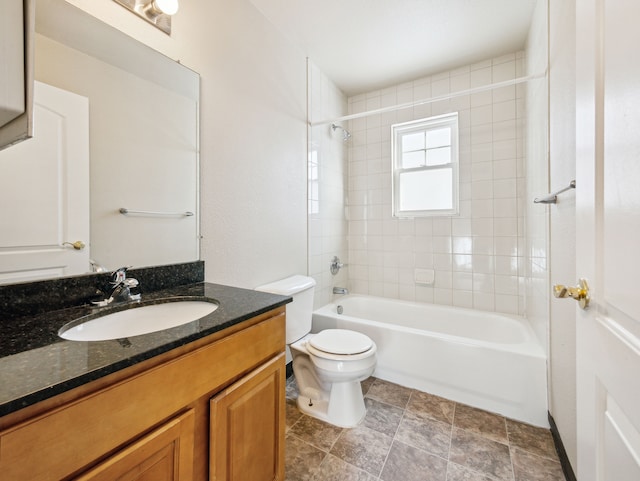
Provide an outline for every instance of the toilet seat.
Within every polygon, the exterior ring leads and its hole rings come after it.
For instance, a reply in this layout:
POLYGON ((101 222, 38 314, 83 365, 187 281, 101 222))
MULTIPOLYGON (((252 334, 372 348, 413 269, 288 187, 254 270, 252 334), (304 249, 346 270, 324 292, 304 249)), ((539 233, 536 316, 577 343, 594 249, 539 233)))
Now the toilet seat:
POLYGON ((311 337, 306 343, 306 347, 309 352, 314 355, 325 359, 336 360, 345 360, 349 359, 354 360, 361 359, 372 354, 372 349, 375 345, 371 339, 364 334, 354 331, 342 329, 327 329, 311 337))

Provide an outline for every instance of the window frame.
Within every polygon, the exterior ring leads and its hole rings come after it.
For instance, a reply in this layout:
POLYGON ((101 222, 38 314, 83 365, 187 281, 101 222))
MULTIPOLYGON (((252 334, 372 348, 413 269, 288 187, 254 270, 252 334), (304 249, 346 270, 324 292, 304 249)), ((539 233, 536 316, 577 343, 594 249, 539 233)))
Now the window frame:
MULTIPOLYGON (((415 218, 435 216, 453 216, 459 214, 459 121, 458 112, 444 114, 397 124, 391 125, 391 152, 392 174, 392 215, 397 218, 415 218), (452 176, 452 208, 448 209, 400 210, 400 177, 403 172, 423 172, 448 168, 450 165, 452 176), (426 165, 417 167, 403 168, 401 164, 402 158, 402 136, 407 134, 441 129, 445 127, 451 128, 451 158, 449 163, 430 166, 426 165)), ((430 149, 425 145, 425 152, 430 149)))

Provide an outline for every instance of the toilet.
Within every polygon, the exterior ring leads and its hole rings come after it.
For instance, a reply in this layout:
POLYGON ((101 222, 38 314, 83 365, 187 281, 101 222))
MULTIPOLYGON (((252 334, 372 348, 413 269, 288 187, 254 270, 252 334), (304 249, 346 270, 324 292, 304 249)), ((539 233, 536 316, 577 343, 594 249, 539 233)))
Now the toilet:
POLYGON ((313 301, 315 282, 313 278, 300 275, 295 275, 257 288, 255 290, 293 297, 293 302, 286 305, 286 344, 290 347, 293 363, 293 371, 299 390, 298 407, 303 413, 340 427, 354 427, 363 419, 366 413, 360 382, 368 377, 375 371, 377 346, 369 337, 356 331, 340 329, 328 329, 315 334, 311 334, 313 301))

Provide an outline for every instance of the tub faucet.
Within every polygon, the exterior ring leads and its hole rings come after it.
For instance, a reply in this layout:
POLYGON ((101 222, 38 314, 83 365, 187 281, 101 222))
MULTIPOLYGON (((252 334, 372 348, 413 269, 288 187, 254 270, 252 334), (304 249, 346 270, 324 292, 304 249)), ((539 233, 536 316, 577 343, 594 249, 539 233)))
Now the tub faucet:
POLYGON ((347 288, 341 287, 333 287, 333 294, 344 295, 348 294, 348 292, 347 288))

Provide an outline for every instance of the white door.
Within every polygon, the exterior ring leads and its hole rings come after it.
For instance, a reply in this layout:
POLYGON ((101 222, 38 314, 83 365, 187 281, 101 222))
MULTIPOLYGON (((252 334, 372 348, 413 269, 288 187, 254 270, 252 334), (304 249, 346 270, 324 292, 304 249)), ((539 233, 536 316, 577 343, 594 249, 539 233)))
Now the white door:
POLYGON ((640 43, 640 3, 636 0, 578 0, 577 5, 577 53, 576 57, 577 107, 577 185, 576 193, 577 223, 577 275, 590 280, 592 300, 589 310, 577 309, 577 393, 578 457, 577 476, 580 481, 640 481, 640 296, 638 278, 640 271, 640 56, 636 48, 640 43))
POLYGON ((89 141, 88 98, 69 92, 36 81, 34 96, 34 137, 0 152, 0 284, 89 272, 89 141), (77 250, 65 242, 74 244, 77 240, 87 245, 77 250))

